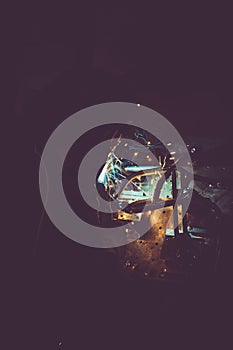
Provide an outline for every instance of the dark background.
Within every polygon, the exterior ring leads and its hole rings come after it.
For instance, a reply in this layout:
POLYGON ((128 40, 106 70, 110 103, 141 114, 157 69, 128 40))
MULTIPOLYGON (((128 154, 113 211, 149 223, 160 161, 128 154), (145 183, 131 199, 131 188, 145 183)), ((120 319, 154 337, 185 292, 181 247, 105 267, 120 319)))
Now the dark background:
MULTIPOLYGON (((11 254, 7 256, 7 265, 6 322, 11 330, 7 336, 8 347, 14 349, 16 344, 25 349, 131 348, 140 343, 145 347, 147 342, 154 349, 158 344, 170 342, 176 348, 184 342, 188 348, 195 343, 200 348, 212 343, 221 347, 226 339, 230 323, 230 259, 226 261, 221 276, 206 286, 205 282, 197 284, 191 288, 183 287, 179 290, 140 283, 133 284, 122 279, 117 263, 112 256, 100 250, 83 247, 69 240, 55 229, 46 217, 41 217, 42 209, 38 186, 38 171, 41 153, 48 137, 59 123, 78 110, 94 104, 113 101, 122 101, 139 103, 155 109, 169 119, 183 136, 187 135, 225 138, 230 146, 222 151, 231 165, 232 102, 232 10, 221 4, 185 2, 178 6, 177 2, 154 2, 153 6, 146 3, 102 1, 77 1, 70 5, 18 3, 8 7, 5 29, 7 59, 4 66, 7 77, 5 87, 9 117, 6 123, 10 131, 4 135, 7 152, 5 168, 10 183, 6 202, 13 216, 9 216, 7 227, 11 254)), ((226 222, 223 230, 231 231, 230 223, 226 222)))

